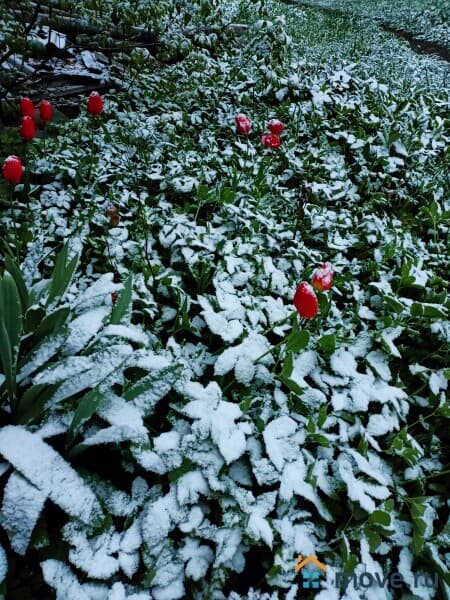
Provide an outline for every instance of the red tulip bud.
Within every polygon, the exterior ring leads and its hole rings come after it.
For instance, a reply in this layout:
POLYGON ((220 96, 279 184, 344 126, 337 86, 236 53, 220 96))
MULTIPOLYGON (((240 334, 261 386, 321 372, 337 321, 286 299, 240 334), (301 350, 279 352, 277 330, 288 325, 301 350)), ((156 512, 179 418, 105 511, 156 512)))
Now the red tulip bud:
POLYGON ((332 287, 333 281, 333 270, 330 262, 325 262, 321 267, 317 269, 313 276, 312 280, 312 284, 315 290, 320 291, 328 291, 332 287))
POLYGON ((281 145, 281 140, 279 136, 275 134, 271 133, 266 133, 261 136, 261 141, 263 145, 267 148, 279 148, 281 145))
POLYGON ((22 123, 20 129, 20 135, 25 139, 23 140, 29 141, 33 139, 36 135, 35 124, 31 116, 23 116, 22 123))
POLYGON ((22 97, 20 100, 20 108, 21 114, 22 116, 26 116, 33 117, 35 109, 34 104, 30 98, 26 97, 22 97))
POLYGON ((236 125, 237 129, 237 132, 241 134, 248 135, 252 129, 252 125, 250 119, 244 114, 238 114, 235 118, 236 125))
POLYGON ((301 282, 295 293, 293 303, 301 317, 308 318, 312 318, 317 315, 319 306, 317 297, 311 285, 306 282, 301 282))
POLYGON ((118 297, 118 293, 117 291, 113 291, 111 294, 111 300, 113 305, 115 305, 117 301, 118 297))
POLYGON ((51 103, 44 99, 40 104, 39 109, 40 116, 41 120, 45 122, 47 121, 51 121, 53 116, 53 111, 51 103))
POLYGON ((284 127, 284 125, 280 120, 276 119, 272 119, 268 122, 267 127, 272 134, 279 135, 283 131, 284 127))
POLYGON ((92 91, 88 99, 87 105, 87 109, 90 115, 95 116, 101 114, 103 110, 104 106, 103 98, 101 96, 98 92, 92 91))
POLYGON ((4 178, 8 182, 13 185, 20 183, 24 170, 21 160, 17 156, 11 155, 6 158, 3 164, 2 169, 2 174, 4 178))

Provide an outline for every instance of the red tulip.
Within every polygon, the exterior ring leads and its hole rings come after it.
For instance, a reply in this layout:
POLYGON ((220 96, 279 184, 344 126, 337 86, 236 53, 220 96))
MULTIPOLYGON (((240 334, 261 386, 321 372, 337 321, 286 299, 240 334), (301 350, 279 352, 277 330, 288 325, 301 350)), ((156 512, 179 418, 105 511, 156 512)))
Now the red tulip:
POLYGON ((88 111, 90 115, 95 116, 101 114, 103 110, 104 106, 104 102, 102 97, 97 91, 92 91, 88 99, 87 106, 88 111))
POLYGON ((273 133, 266 133, 261 136, 261 141, 263 145, 267 148, 279 148, 281 145, 281 140, 279 136, 273 133))
POLYGON ((284 125, 280 120, 276 119, 272 119, 268 122, 267 127, 272 134, 279 135, 283 131, 284 127, 284 125))
POLYGON ((312 285, 316 291, 328 291, 332 287, 333 281, 333 270, 330 262, 325 262, 321 267, 317 269, 312 278, 312 285))
POLYGON ((8 182, 13 185, 20 183, 24 170, 21 160, 16 155, 11 155, 6 158, 3 164, 2 170, 2 174, 4 178, 8 182))
POLYGON ((317 297, 311 285, 306 282, 301 282, 295 293, 293 303, 301 317, 308 318, 312 318, 317 315, 319 306, 317 297))
POLYGON ((252 125, 250 119, 244 114, 238 114, 235 118, 236 125, 237 129, 237 132, 241 134, 248 135, 252 129, 252 125))
POLYGON ((32 116, 23 116, 22 123, 20 129, 20 134, 26 141, 30 141, 35 137, 36 133, 35 125, 32 116))
POLYGON ((35 109, 34 104, 30 98, 26 97, 22 97, 20 100, 20 108, 21 114, 22 116, 26 116, 33 117, 35 109))
POLYGON ((53 116, 53 111, 51 103, 44 99, 40 104, 39 109, 40 116, 41 120, 45 122, 47 121, 51 121, 53 116))

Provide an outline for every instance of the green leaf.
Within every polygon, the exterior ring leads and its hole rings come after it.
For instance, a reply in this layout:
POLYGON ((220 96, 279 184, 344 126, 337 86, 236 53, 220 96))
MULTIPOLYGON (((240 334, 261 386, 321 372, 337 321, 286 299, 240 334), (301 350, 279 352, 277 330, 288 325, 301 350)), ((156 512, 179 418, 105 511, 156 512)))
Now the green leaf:
POLYGON ((410 312, 411 316, 417 317, 418 316, 422 316, 423 314, 423 309, 421 304, 419 303, 413 303, 410 308, 410 312))
POLYGON ((13 403, 15 398, 16 386, 15 376, 13 364, 13 359, 11 351, 11 345, 6 327, 2 319, 0 321, 0 360, 5 378, 5 382, 8 395, 10 402, 13 403))
POLYGON ((440 306, 436 305, 435 306, 424 304, 423 307, 423 316, 429 318, 446 318, 447 316, 447 312, 445 308, 445 307, 440 306))
POLYGON ((318 343, 320 348, 326 356, 330 355, 335 351, 336 347, 336 338, 334 334, 328 334, 320 338, 318 343))
POLYGON ((229 204, 233 203, 235 198, 235 191, 228 187, 223 187, 220 192, 220 200, 222 203, 229 204))
POLYGON ((437 412, 438 412, 438 414, 446 418, 450 418, 450 403, 447 401, 445 401, 439 408, 437 412))
POLYGON ((342 532, 342 537, 340 545, 341 556, 344 562, 345 562, 349 559, 351 551, 349 542, 344 532, 342 532))
POLYGON ((78 259, 77 255, 67 263, 68 255, 68 244, 66 243, 56 258, 52 277, 50 283, 49 292, 47 300, 47 305, 58 298, 62 298, 70 283, 77 265, 78 259))
POLYGON ((267 574, 267 575, 269 579, 275 577, 281 573, 282 572, 282 568, 281 565, 277 564, 279 565, 273 565, 269 570, 267 574))
POLYGON ((404 305, 393 297, 384 295, 383 298, 385 302, 390 309, 396 313, 402 313, 404 309, 404 305))
POLYGON ((307 347, 310 339, 310 335, 308 331, 304 330, 300 330, 302 331, 293 332, 287 337, 286 350, 295 353, 300 351, 307 347))
POLYGON ((413 316, 421 316, 429 318, 447 318, 447 312, 445 307, 437 305, 423 304, 415 302, 410 306, 410 314, 413 316))
POLYGON ((319 445, 323 447, 328 447, 330 446, 330 442, 324 435, 318 434, 314 434, 314 433, 308 435, 308 442, 310 441, 318 444, 319 445))
POLYGON ((416 556, 420 554, 423 548, 425 540, 418 530, 414 527, 413 537, 411 546, 414 554, 416 556))
POLYGON ((372 530, 366 527, 365 532, 365 536, 369 543, 370 552, 375 552, 378 548, 380 545, 382 541, 381 537, 377 533, 372 530))
POLYGON ((35 336, 35 341, 37 342, 41 340, 48 335, 53 334, 59 333, 59 331, 65 323, 70 313, 70 307, 61 307, 52 313, 46 316, 41 322, 36 331, 35 336))
POLYGON ((33 306, 28 309, 25 318, 24 329, 26 333, 32 332, 33 333, 35 332, 46 315, 45 311, 42 307, 38 306, 33 306))
POLYGON ((283 384, 290 390, 296 394, 300 396, 303 394, 304 390, 294 381, 287 377, 284 377, 280 374, 278 377, 283 384))
POLYGON ((350 554, 348 559, 344 564, 343 569, 344 573, 353 573, 354 570, 359 562, 358 558, 355 554, 350 554))
POLYGON ((4 260, 6 268, 12 276, 16 284, 19 294, 21 300, 22 310, 22 314, 26 314, 25 313, 28 307, 29 299, 28 291, 23 278, 22 274, 20 270, 14 261, 7 255, 4 260))
POLYGON ((360 454, 367 458, 367 453, 369 446, 367 440, 366 441, 365 437, 361 437, 358 445, 357 450, 360 454))
POLYGON ((110 320, 110 324, 120 324, 122 320, 125 316, 131 312, 132 288, 132 276, 130 275, 125 282, 123 288, 118 297, 115 305, 112 311, 110 320))
POLYGON ((5 272, 3 277, 0 281, 0 362, 5 378, 6 388, 10 403, 13 404, 16 392, 16 383, 15 379, 17 358, 23 323, 23 317, 20 296, 15 281, 10 273, 5 272))
POLYGON ((327 406, 326 405, 322 405, 319 410, 317 422, 317 424, 319 428, 323 426, 328 416, 327 406))
POLYGON ((392 498, 388 498, 383 504, 383 505, 386 510, 386 511, 391 512, 394 510, 395 503, 393 499, 392 498))
POLYGON ((170 483, 174 483, 182 476, 187 473, 195 469, 195 465, 190 459, 185 457, 181 465, 177 468, 173 470, 168 473, 168 478, 170 483))
POLYGON ((97 389, 92 390, 81 399, 78 404, 73 418, 67 433, 68 440, 68 444, 72 443, 75 437, 83 423, 90 419, 90 418, 96 411, 100 403, 104 397, 102 393, 97 389))
POLYGON ((20 399, 17 412, 17 418, 18 424, 25 425, 38 419, 44 411, 45 405, 57 388, 59 384, 37 384, 27 389, 26 391, 20 399))
POLYGON ((292 353, 287 352, 280 375, 280 378, 285 379, 289 378, 292 373, 293 367, 293 357, 292 353))
POLYGON ((10 273, 5 272, 3 277, 0 281, 0 320, 3 321, 9 339, 12 362, 15 363, 20 339, 22 331, 23 320, 23 316, 20 297, 15 281, 10 273))
POLYGON ((391 518, 390 514, 381 510, 376 510, 372 513, 371 513, 368 519, 368 522, 373 524, 380 525, 387 528, 391 527, 391 518))

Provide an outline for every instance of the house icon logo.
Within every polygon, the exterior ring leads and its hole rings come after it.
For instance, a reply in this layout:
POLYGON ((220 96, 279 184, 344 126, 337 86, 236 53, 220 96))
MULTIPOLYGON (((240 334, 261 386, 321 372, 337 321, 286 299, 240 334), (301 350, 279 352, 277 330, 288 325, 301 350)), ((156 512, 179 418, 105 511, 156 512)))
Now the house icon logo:
POLYGON ((302 587, 305 589, 315 589, 319 588, 319 580, 321 572, 326 573, 327 569, 326 565, 322 563, 314 556, 309 556, 305 558, 301 555, 297 555, 297 563, 295 567, 295 572, 297 573, 302 572, 302 587))

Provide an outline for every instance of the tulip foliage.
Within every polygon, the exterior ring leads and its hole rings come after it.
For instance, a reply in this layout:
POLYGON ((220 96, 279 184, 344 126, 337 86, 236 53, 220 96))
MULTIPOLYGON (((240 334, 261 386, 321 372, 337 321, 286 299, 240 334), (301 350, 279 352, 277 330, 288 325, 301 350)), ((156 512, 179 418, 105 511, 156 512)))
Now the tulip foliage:
POLYGON ((450 349, 448 279, 450 264, 448 96, 439 87, 424 89, 396 78, 384 84, 365 63, 355 65, 345 46, 330 47, 319 61, 317 44, 291 39, 316 12, 271 3, 169 2, 133 3, 82 4, 89 19, 111 18, 135 28, 147 11, 158 10, 159 49, 135 47, 124 55, 114 51, 111 90, 79 95, 79 116, 63 122, 53 118, 58 100, 35 95, 17 101, 8 149, 1 158, 0 267, 0 596, 91 599, 293 598, 306 593, 296 569, 298 555, 315 556, 328 567, 315 593, 318 599, 395 596, 397 590, 360 590, 349 577, 346 590, 334 584, 335 573, 402 573, 404 597, 444 598, 448 590, 448 478, 450 349), (416 572, 433 580, 432 591, 414 585, 416 572), (33 122, 36 135, 21 139, 24 120, 33 122), (290 25, 277 11, 297 17, 290 25), (230 20, 248 28, 230 29, 230 20))

